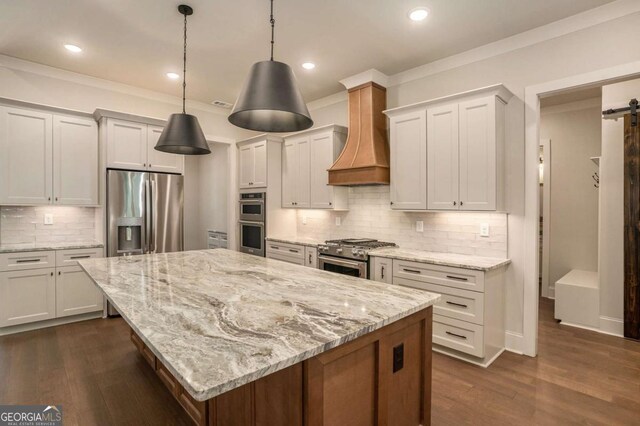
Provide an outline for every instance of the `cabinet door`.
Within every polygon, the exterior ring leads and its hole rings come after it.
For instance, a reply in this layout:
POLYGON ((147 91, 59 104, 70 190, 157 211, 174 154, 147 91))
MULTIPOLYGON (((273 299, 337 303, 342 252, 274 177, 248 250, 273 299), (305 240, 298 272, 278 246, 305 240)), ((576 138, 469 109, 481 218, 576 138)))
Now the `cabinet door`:
POLYGON ((52 200, 52 150, 52 115, 31 110, 5 107, 0 107, 0 163, 0 204, 27 205, 50 204, 52 200))
POLYGON ((152 171, 183 174, 184 168, 184 155, 166 153, 155 149, 155 146, 163 130, 162 127, 149 125, 147 128, 147 149, 148 169, 152 171))
POLYGON ((99 172, 98 153, 98 143, 97 124, 93 119, 58 116, 54 116, 53 127, 53 173, 54 203, 62 205, 99 205, 98 192, 98 176, 99 172))
POLYGON ((62 317, 100 311, 103 309, 103 298, 101 292, 92 281, 84 270, 79 266, 69 266, 57 268, 56 281, 56 317, 62 317))
POLYGON ((295 201, 297 190, 297 172, 298 168, 297 161, 297 142, 292 140, 288 140, 283 143, 282 160, 282 207, 295 207, 295 201))
POLYGON ((267 188, 267 142, 265 141, 253 144, 254 167, 253 173, 252 188, 267 188))
POLYGON ((460 210, 496 210, 497 141, 496 136, 496 100, 495 96, 483 98, 459 104, 460 123, 459 128, 460 200, 460 210))
POLYGON ((133 122, 113 119, 107 119, 107 166, 111 168, 116 168, 132 170, 146 170, 147 164, 147 125, 133 122))
POLYGON ((254 150, 252 145, 244 145, 239 148, 239 188, 246 189, 251 188, 252 183, 254 179, 254 150))
POLYGON ((371 257, 371 279, 375 281, 391 284, 393 283, 393 278, 392 259, 385 258, 379 257, 371 257))
POLYGON ((390 194, 391 208, 402 210, 423 210, 427 208, 427 191, 426 187, 427 181, 427 151, 426 131, 427 127, 426 112, 422 110, 391 118, 391 140, 391 171, 390 194))
POLYGON ((4 272, 0 273, 0 327, 10 326, 55 318, 55 280, 53 268, 4 272))
POLYGON ((310 208, 310 147, 309 138, 304 138, 306 139, 297 141, 297 161, 298 165, 297 170, 297 178, 296 207, 301 208, 310 208))
POLYGON ((429 210, 457 210, 459 205, 458 146, 458 104, 427 109, 427 162, 428 166, 427 187, 427 205, 429 210))
POLYGON ((332 165, 334 161, 334 138, 332 132, 311 137, 310 145, 310 164, 309 166, 310 208, 333 208, 333 187, 328 184, 328 170, 332 165))
POLYGON ((317 258, 318 257, 317 248, 315 247, 306 246, 305 249, 305 265, 312 268, 316 268, 318 267, 317 258))

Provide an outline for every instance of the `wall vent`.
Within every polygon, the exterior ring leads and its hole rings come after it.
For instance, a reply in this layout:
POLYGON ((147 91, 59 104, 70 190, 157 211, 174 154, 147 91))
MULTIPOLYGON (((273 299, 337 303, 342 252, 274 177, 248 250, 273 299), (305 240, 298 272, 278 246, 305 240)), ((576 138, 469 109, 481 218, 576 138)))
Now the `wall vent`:
POLYGON ((233 106, 233 104, 226 102, 218 100, 215 100, 211 102, 211 104, 217 107, 228 109, 231 109, 233 106))

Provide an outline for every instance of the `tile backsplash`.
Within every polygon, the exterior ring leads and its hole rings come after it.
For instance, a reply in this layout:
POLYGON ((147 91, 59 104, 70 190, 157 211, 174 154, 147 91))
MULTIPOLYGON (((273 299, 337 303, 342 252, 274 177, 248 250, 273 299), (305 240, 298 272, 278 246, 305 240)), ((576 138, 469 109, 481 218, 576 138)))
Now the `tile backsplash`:
POLYGON ((404 248, 492 257, 507 257, 507 213, 449 212, 410 212, 396 211, 389 208, 390 190, 388 186, 349 187, 349 211, 340 212, 316 210, 301 210, 297 212, 297 236, 322 240, 355 237, 374 238, 395 243, 404 248), (480 237, 480 226, 484 223, 489 225, 489 237, 480 237), (423 221, 424 231, 416 232, 416 221, 423 221), (336 226, 336 220, 339 216, 342 225, 336 226))
POLYGON ((51 243, 87 241, 95 239, 95 208, 56 206, 20 207, 10 206, 2 206, 0 210, 0 244, 51 243), (44 217, 47 213, 53 215, 53 225, 44 225, 44 217))

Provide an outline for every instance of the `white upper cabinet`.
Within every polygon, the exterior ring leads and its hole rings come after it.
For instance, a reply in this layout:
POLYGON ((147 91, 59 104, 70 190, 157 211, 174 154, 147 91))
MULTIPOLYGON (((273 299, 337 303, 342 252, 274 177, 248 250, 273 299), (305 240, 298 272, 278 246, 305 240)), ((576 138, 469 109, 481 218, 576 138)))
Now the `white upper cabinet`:
POLYGON ((94 119, 77 117, 54 116, 53 129, 53 172, 54 204, 67 205, 99 205, 98 158, 98 139, 97 124, 94 119))
POLYGON ((497 210, 497 196, 499 173, 498 164, 498 152, 503 152, 503 144, 504 132, 496 126, 502 126, 503 120, 496 120, 496 116, 503 116, 504 104, 494 96, 464 102, 459 104, 459 144, 460 210, 497 210))
POLYGON ((504 196, 505 106, 513 94, 501 84, 487 87, 385 111, 390 120, 391 186, 391 207, 400 210, 447 210, 504 211, 504 196))
MULTIPOLYGON (((106 144, 107 168, 183 174, 184 170, 184 155, 166 153, 155 150, 155 146, 163 130, 163 127, 142 122, 146 119, 139 116, 140 122, 115 118, 104 113, 118 115, 120 114, 99 110, 100 126, 106 126, 106 131, 104 143, 106 144)), ((126 117, 136 119, 135 115, 126 117)))
POLYGON ((146 170, 147 166, 147 125, 145 124, 108 118, 106 122, 107 124, 107 167, 134 170, 146 170))
POLYGON ((310 161, 309 136, 285 139, 283 148, 282 171, 282 193, 283 207, 291 207, 308 208, 310 204, 310 178, 309 169, 310 161))
POLYGON ((429 108, 427 112, 427 157, 428 161, 427 186, 427 207, 431 210, 443 210, 457 209, 459 201, 458 144, 458 104, 452 104, 439 107, 429 108))
POLYGON ((418 110, 392 117, 390 121, 390 134, 391 138, 390 151, 390 165, 391 169, 390 190, 391 209, 408 210, 421 210, 426 209, 427 205, 426 177, 427 171, 426 136, 427 128, 425 110, 418 110))
POLYGON ((328 185, 328 170, 343 150, 346 139, 346 127, 331 125, 298 133, 287 137, 283 146, 282 171, 282 206, 286 208, 337 209, 346 209, 348 204, 348 188, 328 185))
POLYGON ((0 204, 11 205, 47 205, 51 204, 72 205, 99 205, 99 197, 98 158, 99 154, 97 124, 89 117, 66 115, 58 115, 48 111, 6 106, 0 106, 0 196, 0 204))
POLYGON ((241 189, 266 188, 267 184, 267 140, 242 145, 239 148, 239 186, 241 189))
POLYGON ((0 166, 0 175, 2 180, 0 184, 0 203, 18 205, 51 204, 53 195, 52 181, 53 151, 52 114, 38 111, 8 107, 0 107, 0 166))
POLYGON ((164 128, 159 126, 147 125, 147 164, 148 170, 153 171, 171 173, 182 174, 184 170, 184 156, 175 154, 166 153, 155 149, 155 146, 164 128))

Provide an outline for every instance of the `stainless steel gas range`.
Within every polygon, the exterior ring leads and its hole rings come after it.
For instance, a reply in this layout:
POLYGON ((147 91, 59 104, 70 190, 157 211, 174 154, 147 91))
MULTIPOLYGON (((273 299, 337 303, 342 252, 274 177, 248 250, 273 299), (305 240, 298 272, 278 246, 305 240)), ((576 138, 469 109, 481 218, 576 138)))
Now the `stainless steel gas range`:
POLYGON ((374 239, 341 239, 339 240, 327 240, 324 245, 318 246, 318 268, 337 273, 368 279, 369 275, 369 252, 375 248, 386 247, 395 247, 395 243, 382 242, 374 239))

